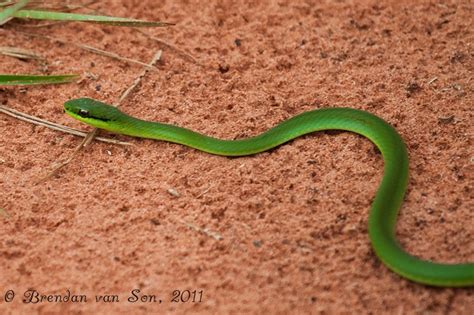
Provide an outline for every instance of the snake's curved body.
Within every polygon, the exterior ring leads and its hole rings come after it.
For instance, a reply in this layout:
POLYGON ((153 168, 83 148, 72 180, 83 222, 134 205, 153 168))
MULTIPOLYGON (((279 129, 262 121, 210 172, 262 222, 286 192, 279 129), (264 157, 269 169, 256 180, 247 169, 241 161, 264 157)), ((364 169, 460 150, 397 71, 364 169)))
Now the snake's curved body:
POLYGON ((328 108, 305 112, 282 122, 273 128, 257 136, 239 140, 223 140, 210 137, 178 126, 141 120, 127 115, 116 108, 92 99, 82 98, 68 101, 64 105, 66 113, 75 118, 92 126, 113 132, 132 136, 167 141, 185 145, 208 153, 226 156, 241 156, 254 154, 268 150, 302 135, 321 130, 347 130, 361 135, 372 141, 382 153, 384 161, 384 175, 371 207, 368 223, 369 237, 375 252, 385 265, 398 274, 413 281, 434 286, 454 286, 458 287, 474 285, 474 263, 444 264, 419 259, 405 252, 398 243, 395 237, 395 229, 397 214, 403 200, 408 180, 408 157, 406 147, 402 139, 393 127, 380 118, 367 112, 348 108, 328 108))

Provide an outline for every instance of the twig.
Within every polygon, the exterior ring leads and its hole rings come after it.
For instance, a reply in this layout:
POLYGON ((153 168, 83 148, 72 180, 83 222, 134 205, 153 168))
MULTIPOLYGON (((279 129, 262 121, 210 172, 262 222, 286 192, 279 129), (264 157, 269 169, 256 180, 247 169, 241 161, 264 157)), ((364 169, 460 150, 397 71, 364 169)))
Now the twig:
POLYGON ((429 80, 427 84, 430 85, 436 81, 437 79, 438 81, 438 77, 434 77, 430 80, 429 80))
POLYGON ((73 152, 67 159, 53 167, 53 168, 47 175, 42 177, 35 181, 35 185, 45 181, 46 180, 57 173, 59 170, 71 162, 72 160, 85 145, 88 140, 90 134, 91 134, 90 132, 74 150, 73 152))
MULTIPOLYGON (((4 105, 0 105, 0 112, 1 112, 17 119, 37 125, 47 127, 47 128, 82 137, 86 137, 88 133, 72 128, 42 119, 35 116, 29 115, 13 109, 4 105)), ((119 141, 114 139, 100 137, 95 138, 100 141, 110 143, 122 145, 133 145, 132 143, 119 141)))
MULTIPOLYGON (((136 87, 141 81, 146 74, 148 73, 149 69, 150 68, 145 68, 142 72, 134 81, 122 94, 118 100, 114 105, 114 106, 118 107, 123 101, 136 87)), ((150 63, 146 66, 152 67, 161 59, 162 51, 163 50, 159 50, 154 56, 150 63)))
POLYGON ((213 238, 218 241, 223 239, 223 238, 219 233, 215 232, 212 231, 207 228, 201 228, 191 223, 186 222, 180 219, 177 219, 179 222, 198 232, 202 233, 208 236, 213 238))
POLYGON ((204 195, 212 188, 212 184, 210 184, 207 189, 206 189, 200 193, 200 194, 195 197, 195 199, 198 199, 204 195))
POLYGON ((145 31, 138 29, 134 29, 138 32, 153 40, 157 42, 166 48, 170 50, 175 53, 183 59, 198 65, 202 67, 205 67, 201 63, 196 60, 192 55, 186 52, 163 40, 151 35, 145 31))

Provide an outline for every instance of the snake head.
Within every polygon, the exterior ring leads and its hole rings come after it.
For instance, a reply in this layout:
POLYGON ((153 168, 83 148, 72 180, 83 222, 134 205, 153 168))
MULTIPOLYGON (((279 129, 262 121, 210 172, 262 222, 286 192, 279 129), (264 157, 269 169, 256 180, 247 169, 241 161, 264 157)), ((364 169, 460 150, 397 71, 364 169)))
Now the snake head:
POLYGON ((109 130, 112 122, 120 120, 123 115, 117 108, 96 100, 88 98, 80 98, 71 100, 64 103, 64 112, 76 119, 94 127, 109 130))

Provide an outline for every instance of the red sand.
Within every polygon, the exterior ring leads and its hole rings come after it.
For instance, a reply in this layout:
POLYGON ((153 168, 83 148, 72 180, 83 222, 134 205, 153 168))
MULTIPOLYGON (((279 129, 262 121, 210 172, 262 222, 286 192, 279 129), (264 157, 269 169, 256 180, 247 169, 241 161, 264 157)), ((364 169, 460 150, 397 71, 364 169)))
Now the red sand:
MULTIPOLYGON (((274 150, 253 157, 231 158, 213 156, 174 144, 112 136, 135 144, 129 147, 94 142, 54 177, 40 184, 34 183, 57 163, 69 157, 81 139, 37 126, 0 114, 0 205, 10 216, 0 218, 0 314, 37 313, 187 313, 389 313, 470 314, 474 303, 474 289, 437 289, 414 284, 387 270, 372 253, 367 234, 367 212, 382 175, 383 160, 369 140, 347 133, 322 133, 306 136, 274 150), (21 303, 24 294, 31 288, 42 294, 86 294, 88 303, 21 303), (202 302, 172 303, 174 290, 196 290, 196 299, 202 289, 202 302), (157 296, 163 303, 127 302, 133 289, 157 296), (95 295, 118 295, 117 303, 95 302, 95 295), (16 293, 14 301, 7 303, 9 289, 16 293)), ((374 1, 328 1, 321 3, 282 1, 261 2, 243 1, 204 2, 190 1, 107 1, 112 5, 96 4, 91 8, 112 15, 176 22, 174 27, 145 30, 193 56, 198 63, 132 29, 76 23, 31 28, 42 23, 13 21, 0 29, 2 46, 16 46, 34 50, 48 59, 46 64, 0 56, 2 73, 81 73, 81 83, 56 86, 0 88, 0 101, 15 109, 72 127, 88 129, 62 113, 62 103, 71 98, 87 96, 113 103, 142 71, 141 67, 103 57, 76 48, 18 34, 22 30, 91 45, 146 62, 160 49, 164 50, 156 71, 147 74, 138 88, 120 107, 136 117, 181 125, 214 136, 231 139, 254 135, 297 113, 323 107, 347 106, 371 111, 394 125, 409 145, 411 175, 408 193, 399 218, 397 236, 408 251, 426 259, 448 262, 474 261, 472 117, 473 91, 473 5, 471 1, 394 1, 382 5, 374 1)))

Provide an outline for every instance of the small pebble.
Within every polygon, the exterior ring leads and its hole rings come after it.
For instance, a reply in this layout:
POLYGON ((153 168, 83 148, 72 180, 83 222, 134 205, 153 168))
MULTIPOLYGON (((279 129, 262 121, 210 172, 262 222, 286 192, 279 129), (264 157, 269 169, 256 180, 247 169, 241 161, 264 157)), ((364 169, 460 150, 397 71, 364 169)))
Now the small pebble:
POLYGON ((169 188, 167 191, 168 193, 176 197, 180 197, 180 194, 177 192, 178 191, 172 188, 169 188))

